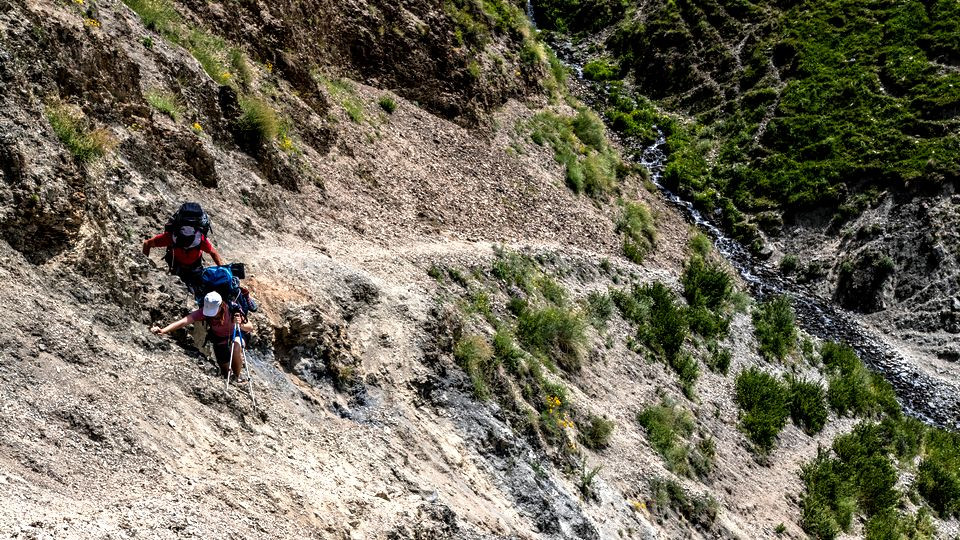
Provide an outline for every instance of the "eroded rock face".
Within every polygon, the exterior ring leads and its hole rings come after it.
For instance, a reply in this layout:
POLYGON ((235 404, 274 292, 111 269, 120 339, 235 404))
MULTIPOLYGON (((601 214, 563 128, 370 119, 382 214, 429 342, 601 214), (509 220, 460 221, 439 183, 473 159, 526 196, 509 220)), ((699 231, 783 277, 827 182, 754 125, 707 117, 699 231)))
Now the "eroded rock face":
POLYGON ((867 251, 854 258, 844 261, 840 269, 836 292, 836 299, 844 308, 863 313, 871 313, 884 308, 884 303, 882 291, 885 284, 894 271, 894 262, 891 258, 876 251, 867 251))
POLYGON ((311 383, 316 384, 327 378, 331 379, 335 387, 340 390, 345 390, 360 380, 360 357, 354 350, 347 332, 347 324, 343 321, 316 306, 296 306, 287 308, 283 313, 283 325, 275 329, 274 336, 275 356, 284 368, 311 383))

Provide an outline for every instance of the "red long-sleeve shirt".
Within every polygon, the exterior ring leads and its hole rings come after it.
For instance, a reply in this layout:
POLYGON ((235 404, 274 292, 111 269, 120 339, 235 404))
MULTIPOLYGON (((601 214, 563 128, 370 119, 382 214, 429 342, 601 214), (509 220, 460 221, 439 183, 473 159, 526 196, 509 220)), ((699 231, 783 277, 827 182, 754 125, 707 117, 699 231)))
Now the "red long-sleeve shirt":
MULTIPOLYGON (((177 264, 184 266, 191 266, 196 264, 202 256, 202 252, 211 253, 213 250, 213 246, 206 237, 202 235, 201 241, 197 247, 189 249, 173 247, 173 257, 177 264)), ((147 247, 167 247, 173 245, 173 235, 169 232, 165 232, 147 240, 147 247)))

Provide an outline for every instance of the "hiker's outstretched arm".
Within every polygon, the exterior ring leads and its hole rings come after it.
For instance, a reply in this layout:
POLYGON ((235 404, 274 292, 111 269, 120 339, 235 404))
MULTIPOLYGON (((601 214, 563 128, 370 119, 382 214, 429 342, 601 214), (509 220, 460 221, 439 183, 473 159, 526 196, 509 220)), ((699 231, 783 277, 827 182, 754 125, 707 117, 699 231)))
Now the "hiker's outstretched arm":
POLYGON ((210 254, 214 262, 218 266, 223 266, 224 262, 221 256, 214 246, 211 245, 210 254))
POLYGON ((169 333, 185 326, 195 321, 190 314, 181 319, 170 324, 163 328, 156 326, 152 327, 151 330, 153 333, 161 335, 169 333))

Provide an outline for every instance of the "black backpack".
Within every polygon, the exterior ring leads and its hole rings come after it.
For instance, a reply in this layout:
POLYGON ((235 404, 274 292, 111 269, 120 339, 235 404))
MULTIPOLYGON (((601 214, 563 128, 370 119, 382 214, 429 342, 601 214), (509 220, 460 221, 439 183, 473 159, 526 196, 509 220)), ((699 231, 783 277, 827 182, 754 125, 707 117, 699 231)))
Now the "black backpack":
POLYGON ((180 208, 176 211, 167 223, 165 227, 165 231, 173 235, 173 247, 187 249, 194 241, 196 237, 181 237, 179 233, 182 227, 187 226, 193 227, 197 233, 207 236, 212 229, 209 219, 207 215, 199 203, 192 202, 182 203, 180 208))

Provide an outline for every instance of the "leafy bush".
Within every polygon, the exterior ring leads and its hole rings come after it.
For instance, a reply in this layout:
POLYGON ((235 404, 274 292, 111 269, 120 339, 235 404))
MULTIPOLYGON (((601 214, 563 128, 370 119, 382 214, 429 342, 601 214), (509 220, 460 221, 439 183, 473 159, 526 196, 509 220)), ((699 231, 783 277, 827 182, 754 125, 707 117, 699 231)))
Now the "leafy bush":
POLYGON ((713 343, 710 347, 710 355, 707 360, 708 367, 713 371, 723 375, 727 375, 732 358, 731 351, 726 348, 722 348, 713 343))
POLYGON ((796 348, 797 333, 795 325, 795 315, 789 300, 786 296, 778 296, 761 304, 755 309, 752 317, 755 329, 755 336, 758 342, 760 355, 769 360, 783 359, 796 348))
POLYGON ((806 380, 798 377, 788 376, 787 383, 789 388, 790 414, 794 424, 801 428, 808 436, 820 432, 826 423, 828 415, 824 389, 820 383, 806 380))
POLYGON ((701 232, 696 232, 690 242, 690 247, 693 254, 705 259, 712 250, 712 244, 709 238, 701 232))
POLYGON ((898 474, 889 455, 896 445, 897 433, 914 429, 907 423, 897 426, 902 421, 889 418, 883 424, 865 423, 858 424, 851 433, 837 437, 832 445, 833 457, 828 450, 821 449, 814 461, 802 467, 801 477, 806 488, 801 500, 803 528, 813 536, 820 538, 834 538, 842 531, 849 531, 853 516, 860 510, 868 519, 864 534, 868 538, 928 538, 930 521, 922 509, 913 517, 896 511, 901 502, 902 495, 896 488, 898 474))
POLYGON ((735 385, 735 401, 741 409, 741 426, 752 441, 763 454, 771 450, 778 434, 784 426, 790 413, 787 388, 774 376, 755 367, 751 367, 738 374, 735 385))
POLYGON ((558 365, 568 371, 575 371, 580 369, 586 346, 585 324, 580 315, 572 311, 554 306, 539 309, 526 309, 518 316, 517 338, 532 351, 555 360, 558 365))
POLYGON ((649 306, 649 314, 644 326, 640 328, 639 334, 642 340, 655 350, 663 354, 669 359, 678 355, 686 338, 687 329, 682 309, 676 301, 676 294, 660 282, 655 282, 635 289, 633 295, 644 299, 649 306))
POLYGON ((242 113, 237 122, 237 129, 239 138, 247 149, 257 149, 263 147, 276 138, 279 127, 279 120, 276 113, 268 103, 256 98, 241 98, 240 105, 242 113))
POLYGON ((647 407, 637 415, 637 421, 645 428, 651 446, 663 457, 668 470, 680 475, 705 477, 711 470, 715 452, 712 447, 712 440, 704 439, 695 447, 686 442, 694 432, 694 419, 690 411, 677 406, 673 401, 665 397, 660 404, 647 407))
POLYGON ((585 446, 594 450, 606 448, 609 444, 609 440, 615 426, 615 422, 607 418, 594 415, 590 415, 585 425, 579 426, 580 439, 585 446))
POLYGON ((543 112, 535 115, 531 122, 531 140, 537 145, 548 145, 553 149, 555 160, 564 166, 567 185, 576 193, 584 192, 593 197, 603 196, 615 188, 617 179, 616 172, 620 160, 607 143, 603 124, 590 110, 583 109, 573 118, 566 118, 551 112, 543 112))
POLYGON ((55 134, 77 160, 82 163, 91 162, 102 157, 115 146, 116 141, 106 128, 93 129, 89 121, 78 107, 57 103, 50 103, 45 108, 45 114, 55 134))
POLYGON ((590 61, 585 64, 583 68, 583 74, 586 79, 596 81, 604 81, 613 80, 619 78, 619 68, 615 62, 607 58, 598 58, 590 61))
POLYGON ((792 254, 786 254, 781 260, 779 265, 781 273, 788 274, 792 274, 796 272, 799 267, 799 260, 797 256, 792 254))
POLYGON ((642 262, 648 252, 653 248, 656 238, 656 230, 652 216, 645 205, 628 201, 622 204, 622 215, 617 224, 617 232, 624 234, 624 254, 630 260, 638 264, 642 262))
POLYGON ((945 517, 960 517, 960 434, 937 429, 930 431, 927 438, 925 455, 919 467, 916 483, 917 490, 932 508, 945 517))
POLYGON ((146 92, 145 97, 146 101, 155 109, 171 118, 172 120, 177 121, 182 114, 182 108, 176 95, 171 92, 155 91, 146 92))
POLYGON ((699 363, 688 353, 683 353, 672 356, 668 358, 668 364, 678 376, 681 388, 685 396, 691 400, 695 398, 694 386, 699 376, 699 363))
POLYGON ((821 359, 828 373, 828 385, 827 398, 831 406, 838 414, 869 415, 877 415, 883 412, 898 417, 900 409, 893 388, 882 376, 868 371, 852 349, 845 345, 828 342, 821 347, 821 359))
POLYGON ((729 273, 718 262, 708 262, 701 257, 696 256, 688 260, 681 278, 684 297, 691 306, 703 306, 711 310, 717 310, 723 307, 729 301, 733 286, 733 280, 729 273))
POLYGON ((388 96, 382 96, 378 101, 379 106, 386 112, 389 114, 393 114, 397 107, 397 105, 394 99, 388 96))
POLYGON ((457 344, 454 350, 454 356, 458 363, 467 373, 471 380, 475 396, 480 399, 487 399, 490 395, 488 383, 491 377, 491 371, 494 367, 492 362, 493 356, 493 351, 485 339, 476 335, 469 335, 462 338, 457 344))

